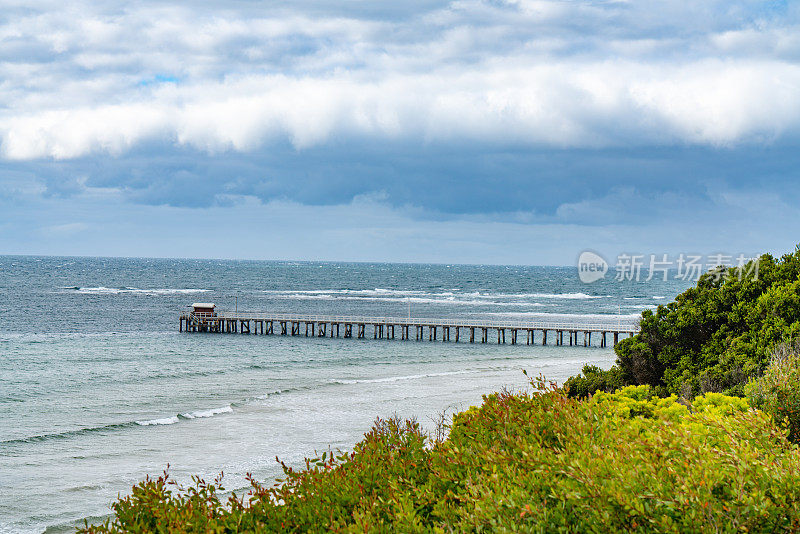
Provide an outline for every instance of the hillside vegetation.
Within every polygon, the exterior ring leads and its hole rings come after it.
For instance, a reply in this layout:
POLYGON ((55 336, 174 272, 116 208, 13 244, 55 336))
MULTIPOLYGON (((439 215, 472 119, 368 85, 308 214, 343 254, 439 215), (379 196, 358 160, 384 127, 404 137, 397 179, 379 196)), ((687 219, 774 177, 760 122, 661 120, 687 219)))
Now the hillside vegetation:
POLYGON ((770 354, 778 344, 795 339, 800 331, 800 248, 778 260, 767 254, 741 269, 716 270, 702 276, 696 286, 685 291, 672 302, 642 314, 641 331, 635 336, 621 341, 616 347, 617 363, 609 372, 586 366, 582 375, 569 380, 566 385, 572 396, 584 397, 598 390, 613 391, 623 385, 650 385, 656 393, 663 396, 673 394, 689 398, 701 392, 723 392, 730 395, 743 396, 746 383, 764 373, 770 361, 770 354))
POLYGON ((747 400, 715 393, 699 396, 687 406, 674 397, 658 398, 648 386, 628 387, 614 394, 600 393, 583 402, 553 388, 531 393, 500 393, 485 397, 482 405, 455 415, 448 438, 432 443, 413 421, 380 420, 351 453, 309 459, 304 470, 285 469, 285 481, 271 488, 253 481, 250 494, 221 499, 219 482, 210 484, 197 480, 195 486, 182 490, 170 484, 167 476, 143 482, 113 506, 117 517, 103 525, 85 528, 84 532, 517 532, 788 532, 800 530, 800 453, 768 414, 748 408, 747 400))

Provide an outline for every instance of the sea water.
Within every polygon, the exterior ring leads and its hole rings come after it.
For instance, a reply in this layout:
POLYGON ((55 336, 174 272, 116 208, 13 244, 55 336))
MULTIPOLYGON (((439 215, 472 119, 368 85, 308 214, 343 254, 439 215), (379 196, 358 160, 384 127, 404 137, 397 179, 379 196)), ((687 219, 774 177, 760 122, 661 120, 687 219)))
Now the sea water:
POLYGON ((185 483, 193 473, 210 480, 223 471, 227 490, 245 489, 247 472, 266 482, 282 474, 275 457, 298 467, 304 458, 321 451, 351 448, 378 416, 414 417, 429 430, 439 414, 481 403, 481 395, 504 388, 523 389, 529 385, 523 371, 560 382, 588 363, 606 368, 615 360, 612 349, 561 346, 476 344, 443 342, 247 335, 179 334, 178 317, 193 302, 215 302, 219 309, 320 314, 572 321, 632 324, 642 311, 670 301, 686 284, 678 280, 616 281, 612 274, 592 284, 581 284, 575 267, 539 267, 38 257, 0 257, 0 532, 58 532, 111 514, 110 504, 144 476, 157 476, 169 465, 170 475, 185 483))

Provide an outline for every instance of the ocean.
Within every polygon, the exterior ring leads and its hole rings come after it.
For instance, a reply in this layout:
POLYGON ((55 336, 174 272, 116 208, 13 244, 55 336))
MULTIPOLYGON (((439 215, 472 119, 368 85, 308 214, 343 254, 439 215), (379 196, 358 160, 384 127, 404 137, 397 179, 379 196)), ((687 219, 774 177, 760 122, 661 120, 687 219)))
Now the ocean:
POLYGON ((642 311, 670 301, 688 285, 682 280, 615 281, 612 274, 592 284, 581 284, 575 267, 487 266, 0 256, 0 533, 71 531, 78 524, 108 517, 112 501, 148 475, 157 476, 169 465, 170 474, 184 483, 194 473, 210 480, 223 471, 226 490, 245 489, 247 472, 266 482, 282 473, 275 458, 296 466, 317 451, 351 449, 378 416, 416 417, 425 428, 432 428, 437 415, 481 403, 481 395, 505 388, 522 389, 529 385, 523 371, 561 382, 588 363, 608 368, 615 358, 611 348, 480 344, 241 335, 179 334, 178 315, 195 301, 216 303, 219 309, 350 315, 587 320, 594 322, 633 323, 642 311))

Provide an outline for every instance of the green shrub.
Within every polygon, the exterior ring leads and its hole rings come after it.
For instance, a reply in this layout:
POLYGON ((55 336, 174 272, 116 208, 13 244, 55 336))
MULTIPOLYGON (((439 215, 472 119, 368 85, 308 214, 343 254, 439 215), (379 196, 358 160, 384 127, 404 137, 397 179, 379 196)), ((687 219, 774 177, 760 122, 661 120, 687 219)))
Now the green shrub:
POLYGON ((763 376, 750 381, 745 389, 749 401, 751 405, 769 414, 782 426, 788 429, 790 440, 796 443, 800 442, 800 344, 791 345, 784 342, 773 351, 769 366, 763 376))
POLYGON ((615 366, 609 371, 605 371, 596 366, 588 365, 584 365, 581 375, 571 377, 564 383, 564 388, 571 397, 585 398, 593 394, 598 391, 609 392, 615 391, 628 383, 619 367, 615 366))
POLYGON ((350 453, 308 460, 305 469, 297 472, 285 466, 286 480, 269 488, 254 482, 250 494, 219 504, 218 486, 197 482, 190 490, 170 492, 167 478, 145 481, 113 506, 118 516, 104 525, 85 528, 85 532, 439 532, 743 532, 794 532, 800 530, 800 452, 767 414, 749 409, 746 400, 712 393, 698 397, 691 403, 680 403, 676 396, 659 398, 649 386, 631 386, 614 393, 600 392, 583 402, 552 389, 531 394, 498 393, 484 397, 484 404, 455 415, 447 439, 432 445, 414 422, 380 421, 350 453))
POLYGON ((617 362, 611 370, 577 378, 572 382, 571 394, 577 396, 590 395, 593 385, 615 384, 621 379, 624 384, 650 384, 660 396, 675 394, 690 399, 697 393, 722 392, 730 395, 743 396, 745 386, 750 378, 759 376, 766 369, 771 349, 782 340, 800 334, 800 246, 791 254, 787 254, 778 260, 769 255, 762 255, 757 262, 750 262, 742 269, 717 270, 703 275, 696 285, 676 297, 675 301, 644 312, 640 321, 641 331, 634 336, 623 340, 615 347, 617 362))

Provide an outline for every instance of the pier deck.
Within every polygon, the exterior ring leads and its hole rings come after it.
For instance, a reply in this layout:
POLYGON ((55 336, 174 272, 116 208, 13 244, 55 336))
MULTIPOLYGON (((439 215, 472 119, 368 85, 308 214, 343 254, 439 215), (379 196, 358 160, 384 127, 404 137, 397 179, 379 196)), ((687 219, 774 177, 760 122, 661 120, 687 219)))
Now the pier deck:
POLYGON ((497 344, 504 344, 507 340, 512 344, 522 343, 518 335, 523 334, 527 345, 536 344, 537 338, 542 345, 548 345, 548 334, 552 334, 551 340, 556 345, 579 346, 579 333, 583 338, 581 345, 607 347, 609 336, 615 346, 621 336, 632 336, 638 332, 638 325, 629 324, 523 321, 493 319, 489 320, 479 320, 468 318, 429 318, 311 315, 259 312, 233 312, 205 313, 185 312, 180 317, 179 331, 184 332, 230 333, 252 334, 365 339, 371 334, 373 339, 386 339, 444 341, 479 343, 487 343, 496 336, 497 344), (592 334, 597 334, 597 343, 593 345, 592 334), (565 333, 568 339, 565 343, 565 333))

